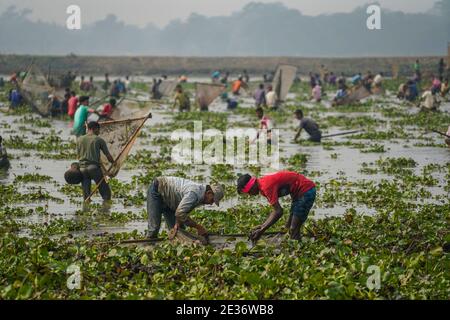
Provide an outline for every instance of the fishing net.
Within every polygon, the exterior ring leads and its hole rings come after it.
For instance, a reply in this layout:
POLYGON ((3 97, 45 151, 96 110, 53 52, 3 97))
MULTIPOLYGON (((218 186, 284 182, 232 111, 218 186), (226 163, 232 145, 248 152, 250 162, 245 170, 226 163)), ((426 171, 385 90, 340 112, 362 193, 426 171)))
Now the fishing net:
POLYGON ((371 94, 371 92, 367 90, 364 86, 360 86, 351 91, 347 99, 348 99, 350 103, 353 102, 359 101, 370 96, 371 94))
POLYGON ((373 95, 385 95, 385 89, 383 87, 379 86, 373 86, 371 90, 373 95))
POLYGON ((121 120, 133 118, 140 118, 146 116, 150 112, 151 106, 149 106, 147 101, 132 100, 125 98, 119 101, 116 107, 110 117, 115 120, 121 120))
POLYGON ((51 100, 48 95, 54 94, 54 89, 51 87, 43 73, 37 67, 33 65, 31 66, 22 82, 20 84, 20 90, 22 94, 27 101, 36 112, 43 116, 47 116, 50 114, 51 106, 51 100))
POLYGON ((146 121, 151 115, 139 118, 114 121, 100 122, 100 135, 105 141, 111 155, 115 161, 113 166, 102 153, 101 157, 101 164, 103 173, 108 176, 115 177, 120 170, 136 140, 141 129, 146 121))
POLYGON ((225 87, 224 85, 216 84, 210 84, 196 83, 196 100, 198 104, 202 109, 206 108, 218 97, 225 91, 225 87))
POLYGON ((296 76, 297 71, 297 67, 289 65, 280 65, 277 69, 272 86, 280 101, 285 101, 286 98, 293 83, 296 76))
POLYGON ((163 80, 159 86, 159 91, 163 96, 170 97, 172 96, 174 92, 177 85, 177 81, 173 80, 170 81, 168 80, 164 81, 163 80))

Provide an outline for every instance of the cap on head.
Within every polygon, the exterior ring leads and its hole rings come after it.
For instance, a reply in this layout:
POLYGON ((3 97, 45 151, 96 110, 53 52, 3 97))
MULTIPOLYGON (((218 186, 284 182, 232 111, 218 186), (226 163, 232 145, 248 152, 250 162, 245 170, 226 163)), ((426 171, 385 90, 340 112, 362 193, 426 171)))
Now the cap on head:
POLYGON ((214 202, 218 207, 220 202, 223 199, 224 195, 224 187, 221 185, 211 185, 211 188, 214 194, 214 202))

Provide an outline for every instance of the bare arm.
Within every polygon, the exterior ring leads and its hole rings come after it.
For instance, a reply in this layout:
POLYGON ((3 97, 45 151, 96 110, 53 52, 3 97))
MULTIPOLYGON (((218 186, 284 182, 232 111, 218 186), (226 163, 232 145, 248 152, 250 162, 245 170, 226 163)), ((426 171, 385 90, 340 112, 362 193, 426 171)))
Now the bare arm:
POLYGON ((115 161, 111 155, 109 151, 105 141, 103 139, 100 145, 100 147, 102 151, 107 158, 110 163, 114 163, 115 161))
POLYGON ((283 213, 283 211, 279 203, 277 201, 277 203, 273 205, 273 210, 270 215, 267 219, 263 224, 252 231, 249 237, 254 243, 259 240, 263 233, 280 219, 283 213))
POLYGON ((265 222, 261 225, 261 229, 263 232, 270 228, 273 225, 280 219, 283 213, 283 210, 278 201, 277 203, 273 205, 273 209, 271 213, 265 222))
POLYGON ((294 139, 295 142, 297 142, 301 134, 302 128, 299 128, 297 131, 296 135, 294 139))

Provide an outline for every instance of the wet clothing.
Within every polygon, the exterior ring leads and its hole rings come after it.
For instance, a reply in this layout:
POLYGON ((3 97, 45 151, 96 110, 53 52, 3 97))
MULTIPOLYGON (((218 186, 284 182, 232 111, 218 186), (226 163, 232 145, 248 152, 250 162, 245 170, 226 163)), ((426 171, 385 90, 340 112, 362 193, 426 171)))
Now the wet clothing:
POLYGON ((383 80, 383 76, 382 78, 381 74, 377 74, 374 79, 373 82, 376 86, 381 86, 383 80))
POLYGON ((80 106, 76 111, 74 115, 74 119, 73 130, 72 129, 73 134, 77 136, 78 137, 86 134, 86 128, 85 123, 88 119, 89 111, 88 107, 83 105, 80 105, 80 106))
POLYGON ((407 88, 407 92, 405 98, 409 101, 413 101, 418 97, 419 93, 416 83, 415 82, 413 83, 408 85, 407 88))
POLYGON ((106 155, 110 154, 104 139, 94 134, 87 134, 77 139, 77 153, 80 166, 80 170, 83 176, 82 185, 84 199, 87 199, 91 193, 91 180, 94 180, 97 185, 102 181, 99 187, 99 191, 103 200, 111 200, 111 191, 109 186, 103 178, 104 176, 100 164, 100 150, 106 155))
POLYGON ((78 98, 75 96, 70 98, 69 97, 68 104, 68 115, 71 117, 73 117, 77 109, 78 102, 78 98))
POLYGON ((266 95, 266 100, 267 106, 271 107, 272 108, 276 107, 277 101, 277 96, 275 92, 273 91, 269 91, 266 95))
POLYGON ((85 166, 80 168, 83 178, 82 183, 82 187, 84 199, 87 199, 91 194, 91 181, 94 180, 96 184, 100 184, 98 189, 101 196, 104 201, 111 200, 111 190, 107 182, 103 179, 104 175, 101 169, 98 165, 90 164, 92 165, 85 166))
POLYGON ((234 109, 236 109, 238 106, 238 102, 234 99, 229 99, 227 102, 227 108, 231 110, 234 109))
POLYGON ((238 95, 242 86, 242 82, 241 80, 237 80, 233 83, 232 88, 232 90, 233 94, 238 95))
POLYGON ((103 105, 103 109, 100 113, 101 116, 106 117, 110 117, 113 111, 113 108, 111 104, 110 103, 103 105))
POLYGON ((184 110, 189 111, 190 109, 190 100, 188 95, 184 92, 177 92, 175 96, 174 105, 174 106, 178 106, 180 112, 184 110))
POLYGON ((87 134, 77 139, 77 153, 79 162, 81 167, 85 167, 91 165, 95 165, 100 166, 100 150, 106 157, 109 153, 108 148, 104 139, 94 134, 87 134))
POLYGON ((161 83, 162 82, 155 82, 152 87, 152 91, 151 89, 152 94, 152 98, 158 100, 162 98, 162 95, 160 91, 159 92, 159 87, 161 83))
POLYGON ((257 89, 254 95, 255 103, 257 107, 264 106, 266 105, 266 97, 265 90, 263 89, 257 89))
POLYGON ((313 98, 318 102, 322 101, 321 100, 322 89, 321 88, 319 85, 317 85, 313 88, 312 92, 313 98))
POLYGON ((147 198, 147 209, 149 217, 149 232, 150 236, 154 236, 158 234, 160 227, 162 214, 164 215, 169 228, 173 227, 177 218, 182 222, 186 221, 190 212, 197 207, 202 205, 206 190, 206 186, 186 179, 175 177, 158 177, 153 182, 148 189, 147 198))
POLYGON ((291 214, 292 214, 299 218, 302 224, 306 221, 310 211, 315 201, 316 197, 316 189, 315 187, 307 191, 300 197, 293 201, 291 205, 291 214))
POLYGON ((62 106, 61 102, 58 99, 54 99, 52 102, 51 112, 52 116, 56 116, 62 113, 62 106))
POLYGON ((432 83, 432 87, 431 90, 433 94, 439 93, 441 89, 441 85, 442 85, 440 80, 436 78, 435 78, 432 83))
POLYGON ((263 116, 263 117, 260 121, 260 127, 261 129, 265 129, 269 131, 273 129, 273 127, 272 120, 267 116, 263 116))
POLYGON ((281 171, 276 173, 267 175, 257 179, 259 187, 260 193, 262 195, 267 199, 270 205, 274 205, 278 202, 280 197, 290 195, 293 201, 303 197, 311 189, 315 188, 315 183, 304 176, 295 172, 289 171, 281 171))
POLYGON ((432 92, 428 90, 427 92, 426 90, 422 96, 423 101, 421 105, 423 107, 429 110, 433 110, 436 109, 435 102, 436 102, 435 97, 432 92))
POLYGON ((10 97, 11 107, 18 107, 22 102, 22 97, 19 91, 15 89, 11 91, 10 97))
POLYGON ((314 142, 320 142, 321 140, 322 134, 317 123, 313 120, 309 118, 304 118, 300 120, 299 128, 305 130, 310 136, 310 140, 314 142))
POLYGON ((158 183, 156 179, 155 179, 148 189, 147 194, 147 201, 148 223, 148 236, 151 238, 156 238, 158 235, 160 229, 162 216, 164 216, 168 230, 172 229, 175 225, 176 222, 175 211, 169 208, 164 202, 161 195, 158 190, 158 183))

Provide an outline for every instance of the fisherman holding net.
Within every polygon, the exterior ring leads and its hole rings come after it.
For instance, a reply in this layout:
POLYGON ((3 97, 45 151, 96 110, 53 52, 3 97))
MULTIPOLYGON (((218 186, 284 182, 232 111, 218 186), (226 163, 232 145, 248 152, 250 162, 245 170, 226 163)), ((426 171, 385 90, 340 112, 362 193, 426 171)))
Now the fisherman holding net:
POLYGON ((91 181, 94 180, 97 185, 103 200, 103 207, 106 208, 110 206, 111 198, 111 191, 109 186, 105 180, 101 167, 101 153, 103 153, 111 164, 113 164, 114 160, 109 151, 105 140, 99 136, 100 132, 100 126, 98 122, 89 122, 87 125, 88 129, 88 133, 77 140, 77 152, 79 164, 72 164, 71 168, 65 175, 66 181, 71 184, 77 184, 81 182, 82 186, 85 203, 88 202, 91 195, 91 181))
POLYGON ((181 112, 185 111, 189 112, 190 110, 190 99, 187 93, 183 91, 183 87, 181 85, 177 85, 176 88, 176 94, 174 100, 173 109, 178 108, 180 113, 181 112))

